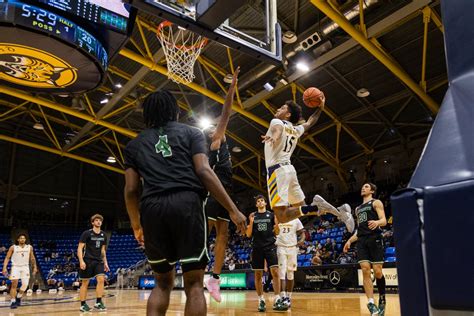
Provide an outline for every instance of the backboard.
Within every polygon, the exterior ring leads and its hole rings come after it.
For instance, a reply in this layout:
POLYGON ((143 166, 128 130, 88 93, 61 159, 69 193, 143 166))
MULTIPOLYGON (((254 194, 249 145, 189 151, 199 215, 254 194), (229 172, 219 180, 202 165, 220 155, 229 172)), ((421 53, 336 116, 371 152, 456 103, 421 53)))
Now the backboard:
POLYGON ((241 8, 247 4, 247 0, 129 0, 125 0, 135 7, 145 12, 169 21, 211 40, 240 51, 260 60, 274 64, 280 64, 282 57, 281 28, 277 22, 277 0, 262 0, 262 7, 258 8, 260 18, 254 21, 255 28, 248 30, 239 27, 239 13, 241 8))

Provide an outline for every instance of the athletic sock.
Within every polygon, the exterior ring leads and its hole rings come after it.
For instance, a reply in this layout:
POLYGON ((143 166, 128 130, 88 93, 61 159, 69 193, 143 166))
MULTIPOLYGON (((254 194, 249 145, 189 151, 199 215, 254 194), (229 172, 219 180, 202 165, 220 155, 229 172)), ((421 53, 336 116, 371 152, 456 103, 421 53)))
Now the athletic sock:
POLYGON ((264 301, 265 301, 264 295, 260 295, 262 296, 259 296, 259 300, 264 301))
POLYGON ((103 298, 100 297, 96 298, 96 303, 102 303, 102 299, 103 298))
POLYGON ((15 303, 16 301, 15 297, 14 299, 13 297, 11 300, 11 303, 15 303))
POLYGON ((310 212, 316 212, 318 211, 318 207, 315 205, 305 205, 300 207, 300 210, 303 215, 307 215, 310 212))
POLYGON ((386 282, 384 276, 382 275, 383 276, 379 279, 376 279, 376 283, 378 290, 380 296, 385 298, 385 292, 386 282))
POLYGON ((18 298, 22 298, 23 293, 18 293, 16 297, 18 298))
POLYGON ((287 297, 291 298, 292 294, 292 292, 287 292, 287 297))
POLYGON ((375 304, 374 302, 374 298, 369 298, 368 301, 369 305, 370 303, 375 304))
POLYGON ((86 305, 86 301, 81 301, 81 306, 82 306, 86 305))
POLYGON ((285 291, 281 291, 280 296, 281 294, 282 299, 283 298, 287 296, 285 291))
POLYGON ((212 273, 212 277, 215 279, 220 279, 220 275, 215 273, 212 273))

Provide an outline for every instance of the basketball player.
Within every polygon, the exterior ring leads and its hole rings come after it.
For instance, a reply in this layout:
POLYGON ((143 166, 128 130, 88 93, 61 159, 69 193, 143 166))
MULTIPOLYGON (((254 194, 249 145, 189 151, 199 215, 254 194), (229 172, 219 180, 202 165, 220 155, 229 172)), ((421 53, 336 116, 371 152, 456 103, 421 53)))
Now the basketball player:
POLYGON ((326 213, 330 213, 334 215, 347 226, 348 231, 352 232, 354 228, 354 221, 351 215, 351 210, 348 204, 343 205, 337 209, 326 201, 319 195, 314 196, 312 204, 308 206, 304 202, 305 197, 300 187, 295 169, 291 164, 290 159, 300 137, 318 121, 325 103, 325 98, 323 94, 321 100, 321 104, 315 112, 308 118, 307 122, 297 126, 293 126, 300 120, 302 110, 300 106, 292 101, 287 101, 277 110, 265 136, 263 136, 265 160, 267 171, 267 183, 270 205, 280 223, 284 223, 303 216, 314 215, 322 215, 326 213))
POLYGON ((298 246, 304 244, 306 236, 302 222, 298 219, 294 219, 286 223, 278 223, 279 233, 276 240, 279 268, 279 275, 282 293, 282 297, 286 305, 290 308, 291 306, 291 298, 294 285, 294 273, 297 269, 297 257, 299 249, 298 246))
POLYGON ((21 305, 21 299, 29 284, 30 272, 30 260, 31 262, 33 275, 37 273, 37 265, 32 246, 26 243, 27 238, 25 234, 18 234, 16 241, 17 245, 12 245, 9 249, 4 260, 2 272, 6 277, 8 273, 7 268, 10 258, 12 262, 11 273, 9 278, 11 281, 11 286, 10 290, 11 302, 10 308, 14 309, 21 305), (21 287, 17 294, 18 281, 21 279, 21 287))
MULTIPOLYGON (((227 93, 220 120, 216 128, 208 128, 205 132, 206 136, 206 140, 209 145, 209 163, 227 192, 231 192, 232 188, 232 167, 231 158, 225 136, 225 132, 229 119, 239 72, 240 68, 238 66, 234 73, 232 82, 227 93)), ((206 202, 206 211, 208 220, 209 234, 214 227, 216 231, 215 249, 215 259, 212 274, 207 283, 206 286, 212 298, 218 302, 221 302, 220 285, 220 274, 224 263, 225 251, 227 245, 228 239, 229 214, 224 207, 219 204, 213 197, 209 196, 206 202)))
POLYGON ((251 265, 255 275, 255 285, 259 301, 258 312, 266 312, 266 305, 263 293, 263 287, 262 280, 265 262, 266 262, 274 281, 273 285, 275 296, 273 307, 274 310, 281 311, 287 310, 288 308, 280 296, 279 268, 278 266, 277 251, 275 243, 275 234, 279 234, 277 222, 273 213, 266 209, 266 202, 263 195, 257 195, 255 199, 258 211, 249 215, 249 224, 247 227, 246 234, 248 238, 252 238, 252 261, 251 265))
POLYGON ((94 308, 100 311, 106 311, 106 307, 102 300, 104 291, 105 273, 109 271, 106 255, 106 249, 108 242, 106 234, 101 228, 103 221, 103 216, 99 214, 96 214, 91 217, 90 221, 92 225, 92 229, 87 230, 82 233, 78 244, 77 253, 80 265, 79 276, 82 282, 80 289, 81 312, 89 312, 91 309, 86 302, 89 279, 96 277, 97 282, 96 289, 96 301, 94 308))
POLYGON ((344 246, 343 251, 347 253, 352 243, 357 242, 357 259, 362 269, 364 289, 368 299, 368 309, 372 315, 384 315, 386 302, 385 297, 385 279, 383 274, 382 267, 384 260, 384 250, 381 227, 386 225, 386 220, 383 203, 379 200, 374 198, 377 188, 375 184, 371 183, 367 183, 362 186, 361 193, 364 203, 356 208, 357 223, 358 227, 355 234, 348 240, 344 246), (371 264, 373 269, 379 294, 379 306, 377 307, 374 302, 373 287, 371 276, 371 264))
POLYGON ((203 207, 203 203, 208 191, 229 213, 230 217, 242 234, 245 230, 245 216, 237 209, 214 172, 210 167, 205 137, 199 129, 177 122, 179 111, 176 99, 170 92, 162 90, 150 94, 143 103, 143 113, 146 129, 127 145, 125 152, 125 186, 124 193, 126 205, 136 239, 145 245, 145 251, 149 262, 154 272, 157 285, 150 294, 147 305, 147 315, 165 315, 168 308, 171 291, 174 287, 175 263, 180 260, 182 266, 186 298, 185 315, 206 315, 207 308, 203 288, 204 271, 209 259, 207 245, 207 221, 203 207), (144 180, 142 196, 139 204, 140 184, 140 176, 144 180))

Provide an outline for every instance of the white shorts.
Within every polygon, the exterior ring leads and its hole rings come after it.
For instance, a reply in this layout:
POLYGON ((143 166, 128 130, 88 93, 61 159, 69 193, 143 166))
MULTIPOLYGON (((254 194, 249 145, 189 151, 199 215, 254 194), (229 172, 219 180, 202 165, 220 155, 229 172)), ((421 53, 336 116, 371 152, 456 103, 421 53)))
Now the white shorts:
POLYGON ((29 266, 12 266, 11 270, 10 279, 11 280, 17 280, 27 278, 31 277, 30 276, 30 271, 29 266))
POLYGON ((298 247, 282 247, 278 246, 277 251, 278 261, 279 265, 280 277, 282 279, 284 278, 287 271, 296 271, 297 269, 297 263, 298 247))
POLYGON ((275 170, 271 174, 267 176, 267 184, 269 196, 270 206, 272 208, 276 206, 284 206, 293 205, 302 202, 304 202, 305 196, 301 188, 297 178, 297 174, 295 168, 291 165, 284 165, 275 170))

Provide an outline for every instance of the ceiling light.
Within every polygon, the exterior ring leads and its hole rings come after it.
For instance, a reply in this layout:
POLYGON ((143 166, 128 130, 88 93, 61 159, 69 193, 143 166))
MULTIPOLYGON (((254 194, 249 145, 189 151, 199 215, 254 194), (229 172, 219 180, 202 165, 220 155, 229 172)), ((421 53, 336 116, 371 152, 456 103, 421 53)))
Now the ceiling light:
POLYGON ((322 177, 319 179, 322 181, 324 181, 324 178, 322 177))
POLYGON ((302 62, 298 62, 296 65, 296 67, 297 69, 302 71, 307 72, 309 71, 309 67, 306 63, 302 62))
POLYGON ((370 95, 370 91, 369 90, 365 88, 362 88, 357 91, 357 96, 361 98, 364 98, 369 96, 370 95))
POLYGON ((233 75, 231 74, 226 74, 223 79, 224 82, 228 84, 232 83, 233 77, 233 75))
POLYGON ((282 41, 287 44, 295 43, 297 39, 297 37, 295 33, 291 31, 288 31, 284 32, 282 37, 282 41))
POLYGON ((242 152, 242 151, 241 147, 237 146, 234 146, 232 149, 233 152, 238 153, 242 152))
POLYGON ((119 89, 122 88, 122 84, 118 83, 116 85, 115 83, 115 88, 119 89))
POLYGON ((111 156, 110 155, 107 159, 107 162, 110 163, 116 163, 116 161, 115 157, 111 156))
POLYGON ((108 103, 109 99, 107 98, 104 99, 100 101, 101 104, 105 104, 108 103))
POLYGON ((268 83, 263 84, 265 85, 263 86, 266 91, 272 91, 274 88, 271 84, 267 82, 268 83))
POLYGON ((44 130, 44 127, 42 123, 38 122, 36 122, 33 126, 34 129, 39 130, 44 130))
POLYGON ((206 117, 202 117, 199 121, 198 124, 203 130, 208 128, 213 125, 212 124, 212 123, 210 119, 206 117))

